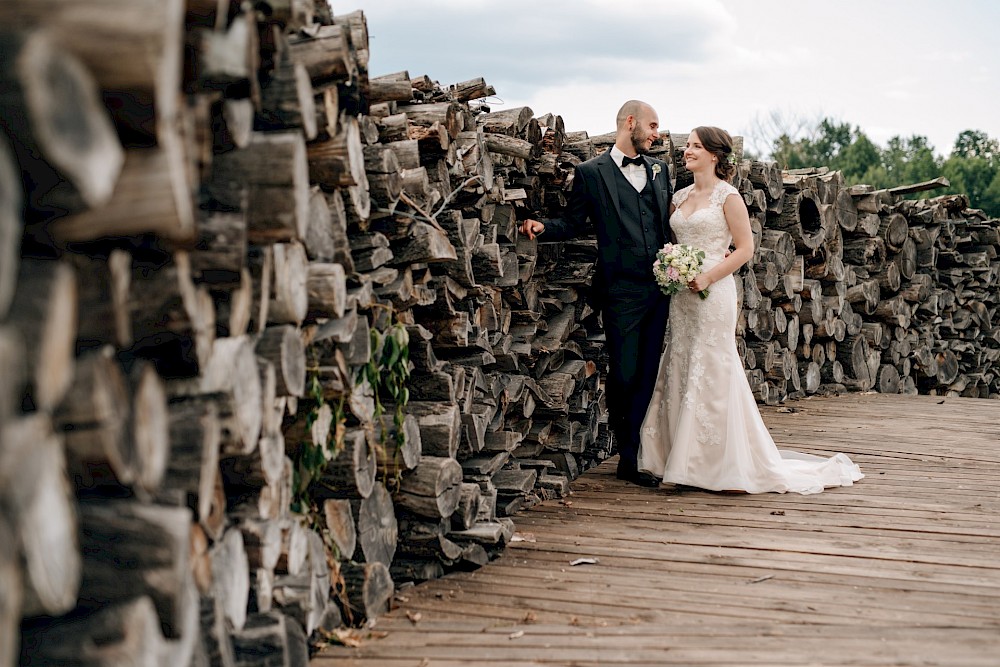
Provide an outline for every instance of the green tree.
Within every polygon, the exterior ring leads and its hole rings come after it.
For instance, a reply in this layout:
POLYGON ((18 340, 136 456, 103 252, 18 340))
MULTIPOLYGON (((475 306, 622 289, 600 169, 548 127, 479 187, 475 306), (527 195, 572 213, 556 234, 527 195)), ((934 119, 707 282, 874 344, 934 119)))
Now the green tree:
MULTIPOLYGON (((860 129, 824 116, 810 127, 807 122, 772 113, 767 123, 757 123, 762 133, 757 142, 763 137, 774 136, 769 157, 787 169, 825 166, 842 172, 848 184, 866 183, 880 189, 921 182, 943 176, 951 182, 947 192, 968 194, 972 206, 982 209, 992 216, 1000 218, 1000 142, 982 131, 968 129, 959 134, 947 159, 937 156, 925 136, 891 137, 883 149, 876 144, 860 129)), ((926 197, 928 193, 916 193, 912 197, 926 197)))
POLYGON ((990 164, 989 160, 979 157, 964 157, 953 152, 951 156, 944 163, 942 169, 944 175, 950 182, 950 191, 963 193, 967 194, 973 206, 987 210, 992 202, 988 193, 999 172, 990 164))
POLYGON ((991 138, 984 132, 976 130, 965 130, 959 134, 952 150, 950 157, 969 158, 980 158, 986 160, 990 165, 995 167, 1000 159, 1000 142, 991 138))
POLYGON ((926 137, 914 135, 907 139, 897 136, 890 139, 882 156, 882 164, 885 168, 887 177, 892 180, 894 185, 905 185, 935 178, 941 174, 941 162, 934 152, 926 137))

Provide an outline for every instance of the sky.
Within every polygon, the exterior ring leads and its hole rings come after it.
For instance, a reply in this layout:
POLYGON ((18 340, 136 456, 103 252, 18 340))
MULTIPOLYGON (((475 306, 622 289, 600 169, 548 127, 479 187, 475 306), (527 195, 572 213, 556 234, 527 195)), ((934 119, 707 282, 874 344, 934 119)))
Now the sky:
POLYGON ((760 152, 778 131, 814 127, 824 116, 859 128, 882 147, 890 137, 925 136, 938 154, 947 155, 960 131, 973 128, 1000 140, 1000 3, 995 0, 837 0, 500 0, 330 0, 334 15, 362 9, 368 24, 371 77, 405 70, 413 77, 426 75, 444 86, 482 76, 498 93, 487 101, 492 110, 528 106, 537 114, 560 114, 567 130, 585 130, 592 135, 613 131, 617 108, 628 99, 646 100, 657 110, 661 127, 679 134, 699 125, 717 125, 746 138, 747 148, 760 152))

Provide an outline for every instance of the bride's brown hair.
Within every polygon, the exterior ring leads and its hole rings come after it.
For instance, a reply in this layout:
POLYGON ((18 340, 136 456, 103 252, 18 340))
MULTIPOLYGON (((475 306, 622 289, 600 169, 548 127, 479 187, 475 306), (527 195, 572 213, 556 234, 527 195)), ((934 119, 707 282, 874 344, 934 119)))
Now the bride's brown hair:
POLYGON ((715 167, 715 174, 722 180, 729 181, 735 173, 736 169, 732 137, 727 131, 717 127, 707 126, 701 126, 692 130, 698 137, 703 147, 718 158, 715 167))

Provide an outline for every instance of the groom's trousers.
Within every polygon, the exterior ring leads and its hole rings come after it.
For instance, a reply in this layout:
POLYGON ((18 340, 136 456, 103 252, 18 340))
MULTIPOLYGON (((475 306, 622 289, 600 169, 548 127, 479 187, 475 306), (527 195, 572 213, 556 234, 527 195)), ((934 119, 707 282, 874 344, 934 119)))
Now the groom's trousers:
POLYGON ((609 357, 609 369, 606 387, 606 400, 609 416, 609 425, 614 435, 620 455, 619 471, 628 474, 636 471, 640 429, 655 385, 664 339, 670 301, 651 280, 642 282, 619 279, 609 285, 602 315, 606 338, 606 347, 609 357))

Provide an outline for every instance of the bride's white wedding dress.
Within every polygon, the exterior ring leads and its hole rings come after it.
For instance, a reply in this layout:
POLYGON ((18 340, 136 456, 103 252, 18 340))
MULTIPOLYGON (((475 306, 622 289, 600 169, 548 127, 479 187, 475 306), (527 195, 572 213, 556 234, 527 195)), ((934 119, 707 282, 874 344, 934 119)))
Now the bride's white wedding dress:
MULTIPOLYGON (((751 493, 776 492, 817 493, 828 487, 850 485, 864 476, 845 453, 826 458, 807 454, 778 450, 761 417, 736 348, 737 295, 735 279, 732 274, 713 284, 706 300, 687 289, 671 297, 668 342, 661 360, 655 390, 641 430, 638 468, 668 482, 712 490, 741 490, 751 493)), ((679 210, 692 186, 677 191, 673 200, 677 209, 671 217, 671 227, 678 242, 705 250, 704 271, 723 261, 732 239, 722 206, 727 196, 739 193, 731 184, 721 180, 712 192, 709 205, 686 216, 679 210)))

